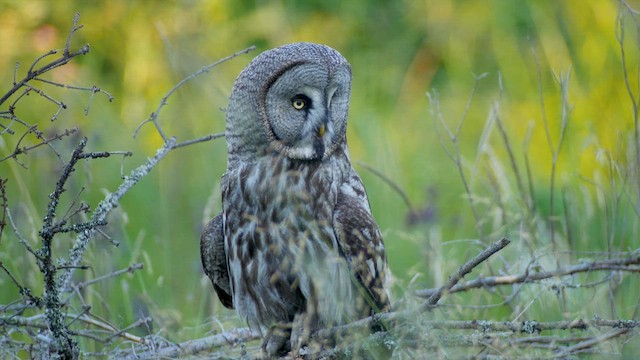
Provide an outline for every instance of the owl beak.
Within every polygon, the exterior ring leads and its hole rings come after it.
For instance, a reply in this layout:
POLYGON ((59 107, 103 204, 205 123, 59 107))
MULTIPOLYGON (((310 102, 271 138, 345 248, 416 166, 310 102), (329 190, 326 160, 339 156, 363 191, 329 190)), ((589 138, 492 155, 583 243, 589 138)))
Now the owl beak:
POLYGON ((322 124, 318 129, 318 136, 321 137, 324 135, 326 128, 325 124, 322 124))

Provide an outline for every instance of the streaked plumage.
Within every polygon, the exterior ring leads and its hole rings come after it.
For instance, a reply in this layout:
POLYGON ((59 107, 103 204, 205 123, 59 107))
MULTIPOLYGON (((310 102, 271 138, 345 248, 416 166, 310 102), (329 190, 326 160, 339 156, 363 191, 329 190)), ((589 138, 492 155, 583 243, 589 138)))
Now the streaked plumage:
POLYGON ((351 79, 350 65, 338 52, 326 46, 308 43, 295 43, 262 53, 245 68, 235 82, 227 110, 228 167, 222 181, 223 212, 209 223, 201 238, 201 250, 203 266, 223 304, 234 308, 250 326, 265 331, 264 350, 271 355, 283 353, 296 346, 297 339, 288 340, 288 331, 280 339, 272 330, 299 320, 302 329, 292 329, 307 334, 319 328, 345 323, 388 309, 389 301, 385 288, 386 258, 380 231, 372 216, 364 186, 350 163, 346 138, 346 129, 351 79))

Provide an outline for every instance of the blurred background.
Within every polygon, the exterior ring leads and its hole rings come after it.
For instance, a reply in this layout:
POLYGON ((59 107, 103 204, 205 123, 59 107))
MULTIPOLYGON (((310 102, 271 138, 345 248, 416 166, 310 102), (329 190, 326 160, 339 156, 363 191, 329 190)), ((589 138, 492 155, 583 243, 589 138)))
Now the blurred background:
MULTIPOLYGON (((627 8, 616 1, 347 1, 195 1, 0 1, 0 94, 11 88, 16 66, 19 79, 37 57, 51 49, 63 49, 76 11, 84 27, 72 36, 72 51, 89 42, 92 51, 43 76, 50 80, 74 86, 98 86, 114 96, 113 103, 98 92, 85 116, 91 93, 38 84, 46 93, 69 106, 52 122, 57 105, 34 94, 18 103, 16 115, 50 135, 78 125, 80 132, 53 144, 65 161, 81 136, 89 137, 87 151, 133 151, 133 157, 103 159, 82 163, 66 190, 61 212, 78 197, 93 206, 120 184, 122 177, 154 153, 163 142, 151 125, 144 125, 135 139, 133 130, 157 108, 161 99, 178 81, 208 64, 254 44, 257 50, 224 63, 186 85, 171 97, 158 118, 167 133, 182 141, 225 130, 224 108, 234 80, 243 67, 261 51, 294 41, 322 42, 340 51, 352 64, 353 78, 348 136, 353 164, 366 185, 375 218, 383 231, 393 278, 393 297, 400 300, 408 291, 439 286, 465 261, 493 242, 507 235, 514 243, 474 275, 523 272, 534 260, 550 269, 587 259, 598 259, 640 247, 638 236, 638 184, 634 138, 634 109, 628 93, 618 37, 623 33, 628 85, 638 97, 638 32, 627 8), (409 206, 388 181, 402 190, 410 202, 409 206)), ((85 295, 95 313, 123 328, 148 313, 154 319, 152 327, 135 331, 160 333, 173 341, 199 337, 219 327, 211 318, 235 320, 219 303, 200 267, 199 236, 204 223, 220 211, 219 181, 227 164, 224 138, 175 150, 121 201, 104 232, 121 244, 116 248, 101 234, 94 239, 84 261, 92 269, 75 273, 79 282, 143 261, 144 270, 90 287, 85 295)), ((470 309, 465 306, 497 303, 509 293, 464 294, 447 298, 446 318, 509 320, 513 315, 540 320, 557 320, 598 315, 607 318, 637 318, 640 289, 637 277, 624 277, 604 290, 571 290, 560 297, 552 284, 531 286, 536 301, 529 305, 470 309)), ((18 230, 34 247, 40 241, 37 233, 63 163, 50 148, 42 147, 18 159, 0 162, 0 177, 9 178, 7 198, 18 230)), ((28 287, 40 289, 40 273, 10 227, 5 230, 0 243, 0 260, 28 287)), ((11 153, 26 129, 14 124, 15 135, 1 133, 0 158, 11 153)), ((4 274, 0 276, 0 303, 19 299, 18 291, 4 274)), ((65 257, 74 237, 57 238, 58 257, 65 257)), ((37 142, 31 134, 21 144, 37 142)))

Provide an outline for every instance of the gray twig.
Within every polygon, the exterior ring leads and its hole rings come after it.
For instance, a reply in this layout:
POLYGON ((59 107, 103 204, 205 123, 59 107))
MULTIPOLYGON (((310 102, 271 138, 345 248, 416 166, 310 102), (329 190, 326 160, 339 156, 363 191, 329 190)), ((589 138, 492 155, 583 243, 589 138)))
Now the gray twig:
POLYGON ((256 49, 254 45, 249 47, 203 67, 199 70, 183 79, 172 88, 169 91, 162 99, 156 110, 134 130, 134 138, 136 137, 141 127, 147 123, 152 122, 165 143, 169 140, 167 136, 158 122, 158 117, 161 110, 167 103, 168 98, 176 91, 186 83, 203 74, 208 72, 213 68, 236 57, 256 49))
POLYGON ((426 302, 422 305, 421 309, 426 310, 435 306, 445 292, 449 292, 464 276, 470 272, 477 266, 489 258, 489 257, 507 246, 511 242, 506 238, 502 238, 502 239, 494 243, 460 267, 458 271, 454 275, 450 277, 446 285, 439 288, 429 296, 426 302))
MULTIPOLYGON (((459 284, 454 286, 447 291, 450 293, 454 293, 482 287, 493 287, 501 285, 509 285, 523 283, 533 283, 545 279, 570 275, 583 272, 600 271, 617 271, 640 272, 640 253, 636 253, 624 258, 617 258, 598 261, 586 261, 570 266, 559 268, 552 271, 529 272, 529 271, 520 274, 499 276, 483 277, 479 277, 463 284, 459 284)), ((430 297, 437 293, 439 289, 417 290, 416 295, 422 297, 430 297)))

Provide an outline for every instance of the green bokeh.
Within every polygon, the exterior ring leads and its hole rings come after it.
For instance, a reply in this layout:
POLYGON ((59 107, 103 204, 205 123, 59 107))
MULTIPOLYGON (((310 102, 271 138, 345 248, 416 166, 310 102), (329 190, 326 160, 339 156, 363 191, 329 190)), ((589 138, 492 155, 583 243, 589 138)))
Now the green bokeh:
MULTIPOLYGON (((129 150, 135 154, 124 161, 125 174, 153 154, 162 141, 149 123, 134 140, 132 134, 174 84, 203 66, 253 44, 257 50, 218 67, 179 90, 162 110, 160 120, 166 132, 181 141, 223 131, 225 102, 237 73, 259 52, 286 43, 298 41, 322 42, 336 48, 351 62, 354 74, 348 136, 352 159, 367 188, 373 212, 385 236, 396 298, 403 294, 412 279, 412 289, 438 286, 464 261, 483 249, 474 242, 443 242, 468 239, 489 242, 506 235, 516 242, 511 252, 505 251, 513 270, 523 270, 531 259, 518 256, 525 247, 520 224, 510 218, 508 226, 500 225, 499 201, 516 214, 519 210, 517 185, 495 123, 484 148, 478 146, 492 106, 497 104, 521 173, 525 177, 524 152, 528 154, 539 217, 546 228, 539 233, 549 235, 551 153, 545 133, 540 101, 542 95, 553 143, 558 143, 562 100, 557 78, 572 71, 569 83, 570 125, 557 164, 554 215, 562 214, 556 228, 564 247, 576 251, 625 251, 639 247, 637 213, 625 200, 638 194, 624 193, 617 208, 616 196, 626 186, 603 158, 628 164, 633 118, 622 71, 620 47, 616 40, 617 3, 613 1, 255 1, 0 1, 0 93, 11 86, 16 61, 22 75, 34 58, 52 48, 62 49, 75 11, 84 27, 73 36, 72 50, 88 42, 92 51, 45 77, 67 84, 102 87, 114 96, 112 104, 96 93, 88 116, 83 115, 90 93, 43 86, 48 94, 69 106, 54 123, 49 121, 57 106, 33 94, 18 105, 18 116, 51 134, 76 125, 89 140, 88 150, 129 150), (464 168, 483 218, 483 234, 479 234, 456 166, 446 154, 453 149, 441 125, 433 120, 427 91, 437 90, 444 120, 452 129, 457 126, 474 86, 474 78, 485 72, 489 75, 480 80, 458 139, 464 168), (372 166, 402 188, 424 221, 416 225, 408 225, 409 209, 397 193, 358 162, 372 166)), ((143 261, 146 269, 103 283, 86 291, 96 313, 124 327, 148 310, 154 318, 154 326, 174 341, 199 336, 208 331, 210 314, 225 314, 201 270, 198 241, 206 210, 210 216, 220 211, 218 182, 226 166, 226 146, 222 139, 174 151, 123 199, 105 232, 121 244, 116 249, 103 236, 96 237, 84 261, 93 268, 76 276, 87 279, 143 261)), ((0 162, 0 177, 9 177, 7 201, 22 234, 36 246, 48 197, 60 172, 61 161, 46 147, 20 158, 28 170, 13 161, 0 162)), ((77 169, 60 209, 66 209, 83 187, 82 199, 93 206, 120 183, 120 157, 89 161, 77 169)), ((37 289, 40 280, 31 260, 9 229, 5 229, 0 247, 0 259, 26 284, 37 289)), ((536 302, 528 314, 543 321, 575 316, 600 306, 585 307, 579 302, 588 295, 578 295, 563 314, 554 297, 536 302)), ((619 318, 631 317, 639 292, 636 280, 624 282, 619 293, 619 318)), ((637 49, 633 29, 627 25, 627 53, 631 80, 637 78, 637 49)), ((460 318, 484 317, 494 319, 509 317, 509 309, 459 312, 460 318)), ((17 299, 18 293, 6 277, 0 276, 0 303, 17 299)), ((456 305, 499 301, 489 295, 468 294, 455 298, 456 305)), ((21 128, 14 126, 19 135, 2 134, 0 156, 5 156, 18 142, 21 128)), ((76 135, 54 144, 64 161, 81 136, 76 135)), ((550 253, 549 237, 535 244, 541 253, 550 253)), ((61 257, 74 238, 59 237, 61 257)), ((563 261, 575 261, 580 255, 562 257, 563 261)))

